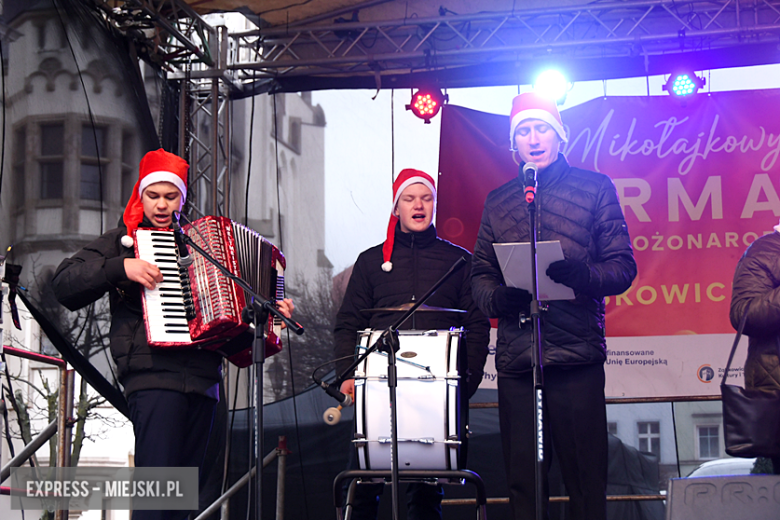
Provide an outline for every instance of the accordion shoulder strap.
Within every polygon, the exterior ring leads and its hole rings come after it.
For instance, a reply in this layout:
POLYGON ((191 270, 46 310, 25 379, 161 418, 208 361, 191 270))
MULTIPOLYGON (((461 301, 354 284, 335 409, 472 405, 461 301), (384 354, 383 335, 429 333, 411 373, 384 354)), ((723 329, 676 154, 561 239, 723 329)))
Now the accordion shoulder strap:
POLYGON ((747 318, 750 304, 745 306, 743 314, 738 327, 737 331, 724 373, 720 385, 722 386, 726 384, 729 369, 731 364, 737 347, 741 338, 742 332, 744 328, 747 318))

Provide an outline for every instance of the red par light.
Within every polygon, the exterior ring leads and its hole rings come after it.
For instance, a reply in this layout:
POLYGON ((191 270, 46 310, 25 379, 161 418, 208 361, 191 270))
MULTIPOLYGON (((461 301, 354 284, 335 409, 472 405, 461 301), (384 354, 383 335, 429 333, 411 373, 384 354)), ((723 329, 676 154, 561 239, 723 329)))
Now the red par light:
POLYGON ((430 119, 436 116, 444 103, 448 102, 448 95, 444 94, 438 89, 420 89, 413 94, 410 104, 406 105, 406 109, 412 111, 418 118, 423 119, 426 124, 430 124, 430 119))

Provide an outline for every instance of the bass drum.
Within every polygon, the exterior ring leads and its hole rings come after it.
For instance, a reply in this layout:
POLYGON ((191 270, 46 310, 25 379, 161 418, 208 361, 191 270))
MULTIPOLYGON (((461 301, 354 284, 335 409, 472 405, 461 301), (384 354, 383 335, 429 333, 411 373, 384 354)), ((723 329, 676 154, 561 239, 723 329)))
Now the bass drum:
MULTIPOLYGON (((399 331, 400 349, 397 353, 398 464, 399 470, 456 470, 465 468, 467 400, 459 376, 459 351, 462 329, 431 331, 399 331)), ((355 441, 360 469, 369 470, 391 470, 391 446, 389 388, 387 382, 388 356, 377 350, 355 369, 355 441)), ((383 331, 367 330, 360 333, 360 349, 364 350, 374 343, 383 331)))

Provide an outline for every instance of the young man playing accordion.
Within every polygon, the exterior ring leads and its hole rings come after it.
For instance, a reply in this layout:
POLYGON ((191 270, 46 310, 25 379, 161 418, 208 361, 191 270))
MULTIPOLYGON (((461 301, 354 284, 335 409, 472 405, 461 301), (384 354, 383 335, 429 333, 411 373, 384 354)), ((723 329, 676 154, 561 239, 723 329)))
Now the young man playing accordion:
MULTIPOLYGON (((110 348, 130 408, 135 437, 135 467, 196 467, 201 468, 219 395, 218 388, 221 377, 222 355, 203 349, 162 349, 149 347, 143 315, 142 290, 154 288, 163 281, 163 275, 156 265, 135 257, 133 233, 137 228, 170 228, 174 211, 180 211, 186 199, 188 164, 177 156, 160 149, 146 154, 139 165, 139 176, 119 227, 109 231, 60 264, 51 282, 57 299, 72 311, 89 305, 108 293, 111 311, 110 348)), ((174 519, 186 517, 189 511, 134 511, 133 519, 174 519)), ((277 302, 281 311, 289 317, 294 307, 290 299, 277 302)))

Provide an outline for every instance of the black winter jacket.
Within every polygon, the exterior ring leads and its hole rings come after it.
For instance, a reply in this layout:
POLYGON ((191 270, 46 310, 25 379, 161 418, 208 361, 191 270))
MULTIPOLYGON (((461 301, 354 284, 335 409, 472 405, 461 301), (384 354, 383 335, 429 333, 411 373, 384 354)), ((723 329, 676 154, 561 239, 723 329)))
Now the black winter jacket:
MULTIPOLYGON (((125 274, 124 258, 134 258, 134 250, 123 246, 119 241, 126 233, 126 228, 121 226, 106 233, 60 264, 52 280, 53 289, 58 301, 71 310, 77 310, 99 299, 108 291, 112 317, 110 331, 110 346, 112 355, 117 367, 118 377, 126 396, 138 390, 155 389, 164 389, 204 395, 218 399, 218 384, 221 378, 221 355, 200 349, 170 350, 150 348, 147 342, 141 299, 141 285, 130 281, 125 274)), ((140 227, 154 227, 145 218, 140 227)))
MULTIPOLYGON (((539 173, 536 201, 538 241, 560 240, 565 258, 584 262, 589 268, 588 288, 570 301, 550 301, 548 311, 542 313, 543 365, 569 365, 601 363, 606 359, 605 320, 604 296, 620 294, 629 288, 637 272, 627 228, 614 185, 606 175, 571 167, 561 153, 555 162, 539 173)), ((517 178, 490 192, 486 200, 474 254, 472 270, 472 287, 475 301, 487 316, 499 318, 496 364, 499 374, 517 374, 531 369, 531 325, 528 321, 521 329, 517 317, 498 316, 493 300, 495 288, 505 283, 493 249, 493 243, 529 242, 530 223, 522 186, 517 178)))
POLYGON ((778 351, 780 347, 780 233, 776 232, 759 238, 747 249, 737 266, 734 277, 730 310, 731 323, 736 330, 747 306, 748 315, 744 329, 744 333, 749 336, 748 356, 745 365, 745 382, 747 389, 780 390, 780 367, 778 351))
MULTIPOLYGON (((489 343, 489 322, 473 301, 469 281, 471 256, 468 251, 438 238, 433 224, 425 231, 417 233, 403 233, 397 224, 392 259, 393 268, 389 273, 382 270, 382 243, 360 254, 354 266, 336 322, 334 354, 338 358, 347 358, 337 362, 337 371, 340 375, 350 364, 355 353, 358 331, 367 329, 380 330, 389 326, 399 317, 399 313, 363 313, 364 309, 395 307, 419 298, 462 256, 470 262, 453 275, 428 299, 425 305, 466 310, 464 313, 416 312, 400 329, 443 330, 461 326, 466 329, 465 350, 467 354, 469 395, 473 394, 481 381, 489 343)), ((460 343, 459 352, 463 352, 464 344, 460 343)))

